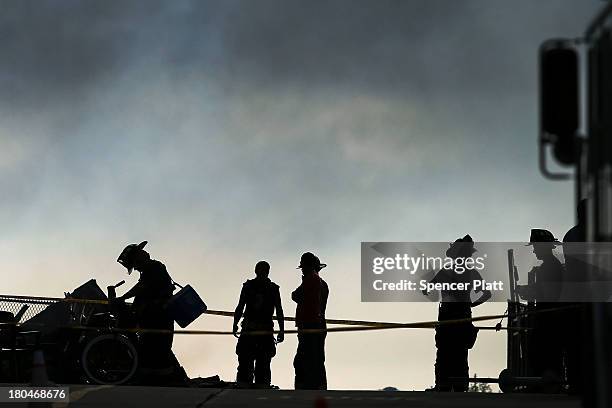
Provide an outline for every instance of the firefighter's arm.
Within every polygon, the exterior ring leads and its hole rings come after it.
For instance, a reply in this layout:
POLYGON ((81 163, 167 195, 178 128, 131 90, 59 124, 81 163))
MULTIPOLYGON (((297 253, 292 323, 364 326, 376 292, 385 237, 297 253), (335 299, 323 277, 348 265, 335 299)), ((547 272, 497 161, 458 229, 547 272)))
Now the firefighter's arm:
POLYGON ((246 299, 244 287, 243 287, 241 291, 239 302, 235 310, 234 314, 233 327, 232 331, 234 336, 237 337, 238 328, 238 324, 243 314, 246 303, 246 299))
POLYGON ((490 290, 483 290, 481 295, 477 300, 471 303, 471 307, 475 307, 480 305, 484 303, 489 300, 492 296, 492 294, 490 290))
POLYGON ((297 289, 293 291, 291 296, 292 300, 296 303, 301 303, 303 300, 303 285, 300 285, 297 289))
POLYGON ((132 298, 136 296, 142 292, 143 290, 143 285, 141 281, 139 280, 136 284, 123 295, 117 298, 119 300, 124 300, 132 298))
POLYGON ((276 299, 276 304, 275 306, 277 319, 279 327, 279 333, 277 337, 277 343, 281 343, 284 339, 284 313, 282 307, 282 303, 280 295, 280 293, 278 293, 278 295, 276 299))
MULTIPOLYGON (((477 293, 481 293, 480 297, 475 301, 471 303, 471 307, 476 307, 484 303, 489 300, 492 296, 492 292, 489 290, 485 290, 481 289, 477 291, 474 292, 477 293)), ((473 282, 477 280, 482 280, 482 277, 480 273, 476 270, 475 269, 472 273, 473 278, 473 282)))

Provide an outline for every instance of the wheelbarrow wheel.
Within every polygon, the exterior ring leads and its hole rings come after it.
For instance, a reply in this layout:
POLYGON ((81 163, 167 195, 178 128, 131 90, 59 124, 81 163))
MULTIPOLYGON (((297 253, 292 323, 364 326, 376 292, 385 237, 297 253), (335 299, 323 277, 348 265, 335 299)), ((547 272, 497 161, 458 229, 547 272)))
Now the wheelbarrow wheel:
POLYGON ((512 372, 506 368, 501 371, 499 375, 499 386, 500 390, 504 393, 512 393, 516 392, 516 385, 514 384, 512 372))
POLYGON ((136 372, 138 365, 138 353, 133 343, 127 336, 119 334, 103 334, 95 337, 88 341, 85 346, 81 355, 81 365, 87 382, 95 384, 110 385, 117 385, 124 384, 130 381, 136 372))

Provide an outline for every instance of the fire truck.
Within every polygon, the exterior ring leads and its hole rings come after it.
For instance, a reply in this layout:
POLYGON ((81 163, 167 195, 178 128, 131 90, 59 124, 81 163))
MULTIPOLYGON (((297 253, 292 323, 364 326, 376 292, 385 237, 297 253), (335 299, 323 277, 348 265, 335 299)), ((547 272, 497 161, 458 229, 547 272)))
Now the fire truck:
MULTIPOLYGON (((585 242, 612 242, 612 3, 607 3, 589 24, 581 38, 559 38, 547 40, 541 45, 539 55, 540 101, 539 158, 541 173, 548 179, 574 181, 576 206, 581 199, 587 199, 585 242)), ((612 406, 612 302, 592 302, 584 304, 584 322, 581 326, 583 340, 584 384, 583 399, 585 407, 603 408, 612 406)), ((517 351, 509 348, 509 355, 517 351)))

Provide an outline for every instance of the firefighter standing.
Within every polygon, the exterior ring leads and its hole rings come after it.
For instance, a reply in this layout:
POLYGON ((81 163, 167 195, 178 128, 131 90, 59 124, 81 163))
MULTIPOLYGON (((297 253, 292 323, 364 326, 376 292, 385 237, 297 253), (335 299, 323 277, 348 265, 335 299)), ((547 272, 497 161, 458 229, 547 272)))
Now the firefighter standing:
POLYGON ((273 333, 273 314, 275 310, 279 326, 279 332, 276 342, 281 343, 284 339, 284 318, 280 294, 278 285, 273 282, 268 278, 270 267, 267 261, 261 261, 256 264, 255 270, 256 278, 247 281, 243 284, 238 305, 234 313, 233 334, 237 336, 239 322, 243 315, 242 330, 235 350, 238 357, 237 383, 249 386, 254 382, 256 386, 269 387, 271 383, 271 360, 276 353, 275 341, 273 333), (269 332, 269 334, 249 334, 249 332, 269 332))
POLYGON ((319 275, 320 270, 327 266, 321 262, 313 253, 307 252, 302 255, 298 269, 302 269, 302 283, 292 294, 292 300, 297 303, 296 312, 296 325, 298 329, 298 348, 294 359, 295 377, 295 389, 312 389, 327 390, 327 381, 325 365, 325 349, 326 329, 325 314, 329 290, 327 284, 319 275))
MULTIPOLYGON (((444 321, 470 319, 472 315, 470 309, 487 301, 491 296, 491 292, 487 290, 479 290, 480 296, 476 301, 472 302, 470 296, 471 290, 442 290, 438 316, 438 321, 443 324, 438 325, 435 330, 436 357, 435 368, 435 387, 430 391, 445 391, 464 392, 468 390, 469 367, 468 362, 468 350, 472 348, 476 340, 478 329, 468 320, 460 323, 444 324, 444 321)), ((480 273, 475 269, 459 269, 458 265, 440 270, 430 282, 435 283, 452 282, 469 284, 468 288, 473 286, 473 281, 482 280, 480 273)), ((474 243, 469 234, 450 244, 445 256, 454 260, 470 258, 475 251, 474 243)))
POLYGON ((558 378, 562 378, 562 350, 561 333, 559 329, 563 316, 557 311, 550 311, 558 306, 562 286, 563 272, 563 266, 553 253, 553 249, 560 244, 550 231, 532 228, 529 245, 533 246, 533 251, 537 259, 542 261, 541 265, 534 267, 530 273, 535 277, 535 282, 530 285, 517 286, 517 291, 522 298, 531 301, 535 301, 534 328, 531 342, 532 348, 530 355, 531 364, 535 375, 558 378))

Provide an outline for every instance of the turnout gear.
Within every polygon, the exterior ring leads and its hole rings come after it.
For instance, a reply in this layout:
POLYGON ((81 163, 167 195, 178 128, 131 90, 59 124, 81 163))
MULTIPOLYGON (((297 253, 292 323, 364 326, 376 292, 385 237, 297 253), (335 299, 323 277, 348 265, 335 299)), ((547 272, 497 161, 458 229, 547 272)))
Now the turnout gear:
POLYGON ((298 331, 298 346, 293 364, 295 371, 295 389, 327 390, 327 381, 325 363, 325 356, 326 324, 320 324, 304 323, 298 331), (310 333, 303 331, 313 329, 323 330, 322 332, 310 333))
POLYGON ((279 303, 280 297, 279 286, 267 278, 259 278, 248 280, 244 283, 242 291, 245 299, 245 307, 244 318, 242 325, 243 329, 252 330, 258 329, 273 330, 273 315, 275 306, 279 303))
MULTIPOLYGON (((435 375, 436 389, 440 391, 454 391, 465 392, 468 388, 469 367, 468 362, 468 351, 474 345, 478 331, 471 322, 437 326, 435 330, 436 357, 435 368, 435 375), (459 381, 450 379, 453 377, 460 377, 466 379, 459 381)), ((443 323, 444 321, 471 318, 471 308, 469 303, 463 302, 442 302, 439 308, 438 321, 443 323)))
MULTIPOLYGON (((544 313, 537 313, 533 315, 532 348, 531 360, 536 375, 543 375, 547 372, 551 372, 560 377, 563 371, 563 340, 565 335, 561 329, 562 323, 566 322, 566 311, 548 311, 544 313)), ((542 259, 542 263, 539 267, 535 267, 536 285, 535 312, 558 308, 560 303, 555 302, 559 296, 559 286, 563 273, 562 263, 551 253, 542 259)))
MULTIPOLYGON (((165 305, 172 295, 174 287, 165 266, 161 262, 154 260, 150 260, 142 267, 140 278, 136 286, 133 307, 138 327, 145 329, 159 329, 172 331, 174 327, 174 322, 165 309, 165 305)), ((140 333, 139 338, 139 353, 142 367, 146 369, 160 369, 172 365, 173 359, 172 347, 173 341, 173 333, 140 333)))
POLYGON ((561 290, 564 272, 563 266, 553 253, 554 246, 560 244, 550 231, 539 229, 531 229, 529 245, 533 246, 533 252, 538 260, 543 261, 540 265, 532 268, 528 275, 529 284, 517 287, 519 295, 530 302, 530 306, 536 312, 532 317, 532 329, 528 334, 528 358, 530 362, 530 368, 534 375, 541 376, 553 374, 561 379, 563 372, 563 354, 562 342, 563 334, 559 329, 563 320, 563 312, 548 310, 557 308, 561 290))
POLYGON ((274 336, 272 332, 274 328, 273 315, 276 308, 280 328, 279 341, 282 341, 282 334, 284 330, 283 315, 279 286, 266 277, 270 266, 261 262, 256 265, 257 278, 248 280, 244 283, 241 291, 239 303, 234 316, 234 333, 237 333, 237 325, 244 312, 244 318, 242 322, 242 330, 236 346, 236 353, 238 357, 237 382, 250 385, 254 382, 257 386, 271 386, 271 359, 276 355, 276 348, 274 336), (270 332, 269 334, 250 334, 261 331, 270 332))
POLYGON ((296 325, 298 329, 298 348, 294 359, 295 379, 295 389, 327 389, 327 381, 325 365, 325 349, 326 329, 325 314, 329 290, 325 281, 319 277, 318 271, 327 265, 321 263, 317 257, 310 253, 304 253, 299 266, 303 269, 302 283, 292 294, 292 299, 296 304, 296 325), (319 330, 318 332, 307 332, 312 329, 319 330))
MULTIPOLYGON (((435 391, 447 391, 464 392, 468 390, 469 367, 468 362, 468 350, 474 346, 477 336, 478 330, 471 321, 449 324, 444 324, 445 321, 471 319, 471 308, 487 301, 491 295, 490 291, 480 289, 481 297, 472 303, 470 295, 472 290, 442 290, 438 316, 439 325, 435 328, 436 359, 435 364, 435 391), (453 379, 456 377, 462 378, 462 380, 453 379)), ((439 270, 430 283, 469 283, 483 279, 481 275, 477 269, 468 269, 460 271, 451 268, 439 270)), ((474 243, 470 235, 465 235, 449 245, 445 255, 454 259, 470 257, 475 252, 474 243)))
POLYGON ((140 277, 136 285, 118 299, 123 300, 134 297, 132 308, 137 327, 146 330, 138 333, 138 350, 141 382, 149 384, 163 384, 170 380, 174 383, 187 380, 186 375, 178 363, 172 352, 174 321, 167 311, 165 305, 172 296, 174 289, 174 284, 164 264, 159 261, 151 259, 148 253, 144 250, 147 240, 141 243, 128 245, 122 252, 118 260, 129 272, 133 269, 140 271, 140 277), (147 333, 146 329, 153 330, 168 330, 168 333, 147 333))

